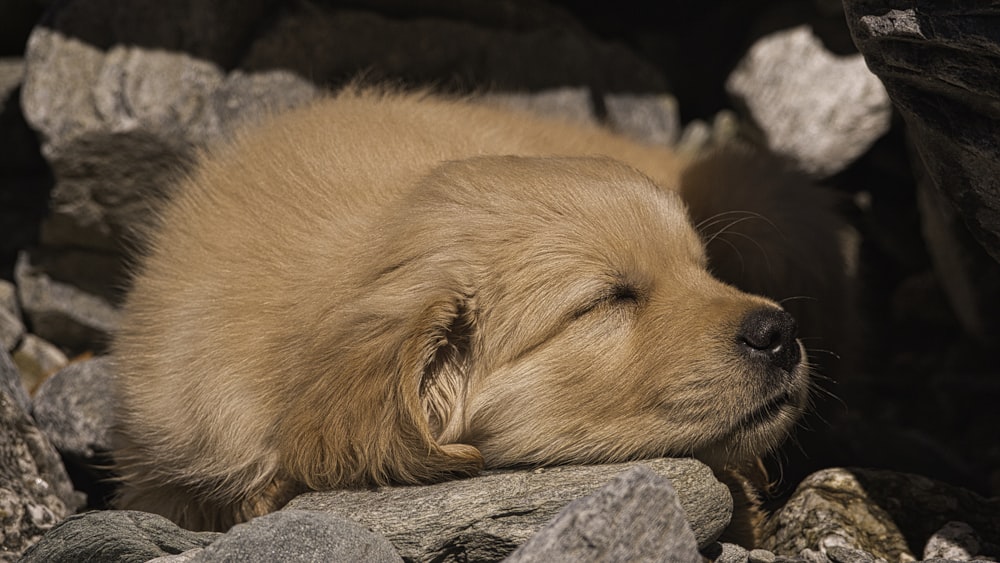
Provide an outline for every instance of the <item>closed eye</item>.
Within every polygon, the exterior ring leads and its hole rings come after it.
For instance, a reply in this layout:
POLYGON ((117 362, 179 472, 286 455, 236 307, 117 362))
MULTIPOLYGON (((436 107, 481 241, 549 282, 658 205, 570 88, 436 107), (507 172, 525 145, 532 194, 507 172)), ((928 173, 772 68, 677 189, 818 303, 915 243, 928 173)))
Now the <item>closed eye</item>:
POLYGON ((594 299, 578 309, 573 314, 573 318, 577 319, 603 307, 631 307, 640 303, 641 299, 641 295, 638 289, 631 285, 624 283, 620 283, 608 287, 606 291, 598 295, 594 299))

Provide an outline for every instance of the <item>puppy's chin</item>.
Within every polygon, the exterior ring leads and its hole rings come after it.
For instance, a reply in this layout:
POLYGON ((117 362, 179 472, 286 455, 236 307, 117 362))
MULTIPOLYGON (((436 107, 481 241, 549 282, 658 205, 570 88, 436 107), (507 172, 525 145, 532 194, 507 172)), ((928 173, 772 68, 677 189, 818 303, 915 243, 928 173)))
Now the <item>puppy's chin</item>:
POLYGON ((743 465, 773 450, 783 442, 804 411, 808 400, 808 369, 803 363, 793 370, 791 382, 788 386, 758 400, 741 406, 740 412, 730 418, 731 422, 721 437, 696 450, 694 456, 715 470, 738 469, 743 465))

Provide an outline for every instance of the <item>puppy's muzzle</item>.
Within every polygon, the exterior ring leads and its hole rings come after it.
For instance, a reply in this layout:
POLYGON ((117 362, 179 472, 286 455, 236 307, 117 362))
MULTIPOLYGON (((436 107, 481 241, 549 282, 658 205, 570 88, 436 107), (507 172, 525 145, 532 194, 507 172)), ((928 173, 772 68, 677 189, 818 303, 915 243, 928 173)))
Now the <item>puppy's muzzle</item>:
POLYGON ((802 355, 799 344, 796 339, 797 333, 797 326, 793 317, 781 309, 762 307, 751 311, 743 318, 737 333, 737 341, 740 352, 748 361, 765 365, 771 372, 776 368, 783 373, 790 373, 798 366, 802 355))

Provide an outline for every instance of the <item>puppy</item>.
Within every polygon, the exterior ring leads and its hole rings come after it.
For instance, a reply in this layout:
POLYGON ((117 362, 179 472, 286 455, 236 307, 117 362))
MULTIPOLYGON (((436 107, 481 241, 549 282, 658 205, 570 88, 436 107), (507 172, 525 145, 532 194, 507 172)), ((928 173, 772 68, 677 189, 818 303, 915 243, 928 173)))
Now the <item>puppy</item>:
MULTIPOLYGON (((713 277, 705 242, 691 222, 729 226, 734 233, 769 215, 744 235, 769 252, 766 264, 751 260, 742 267, 752 272, 769 269, 801 279, 802 266, 837 255, 836 219, 808 186, 755 183, 748 155, 735 155, 732 176, 726 174, 727 156, 692 163, 665 148, 642 145, 602 130, 429 95, 352 90, 269 120, 205 155, 157 216, 114 343, 119 401, 117 465, 123 484, 118 506, 160 513, 191 529, 221 529, 280 507, 300 491, 397 483, 419 484, 472 475, 484 468, 606 462, 691 454, 722 470, 749 461, 781 442, 806 404, 811 379, 794 319, 773 300, 744 292, 713 277), (707 163, 717 174, 692 174, 707 163), (690 217, 682 194, 699 216, 690 217)), ((818 270, 817 284, 836 277, 818 270)))

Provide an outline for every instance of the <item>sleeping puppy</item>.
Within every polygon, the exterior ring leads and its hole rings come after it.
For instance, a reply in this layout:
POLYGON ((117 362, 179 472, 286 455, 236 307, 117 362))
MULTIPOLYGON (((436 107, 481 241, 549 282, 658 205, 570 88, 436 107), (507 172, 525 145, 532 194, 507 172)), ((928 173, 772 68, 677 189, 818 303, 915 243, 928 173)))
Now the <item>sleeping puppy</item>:
POLYGON ((642 145, 602 130, 429 95, 352 90, 269 120, 205 155, 158 215, 114 344, 120 406, 116 459, 123 484, 118 506, 159 513, 191 529, 221 529, 280 507, 300 491, 397 483, 420 484, 476 474, 485 468, 604 462, 691 454, 719 469, 738 466, 780 443, 806 404, 811 377, 793 317, 768 298, 744 292, 713 277, 704 239, 692 225, 743 235, 768 252, 766 262, 747 258, 743 271, 775 271, 796 280, 790 287, 832 284, 838 269, 837 223, 819 192, 756 173, 757 161, 743 153, 691 163, 665 148, 642 145))

